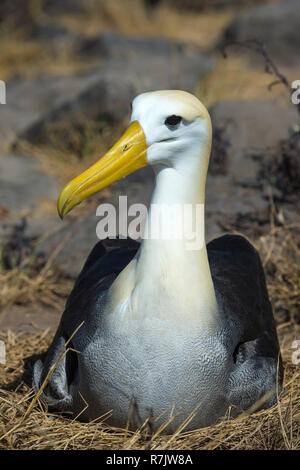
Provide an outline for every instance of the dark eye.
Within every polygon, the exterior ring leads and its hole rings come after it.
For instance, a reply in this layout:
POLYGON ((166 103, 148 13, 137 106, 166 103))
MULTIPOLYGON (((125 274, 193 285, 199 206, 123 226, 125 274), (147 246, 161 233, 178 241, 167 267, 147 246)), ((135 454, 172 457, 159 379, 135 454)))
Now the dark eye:
POLYGON ((176 115, 172 115, 168 117, 167 117, 165 121, 165 125, 170 126, 175 126, 179 124, 181 122, 182 118, 182 117, 176 115))

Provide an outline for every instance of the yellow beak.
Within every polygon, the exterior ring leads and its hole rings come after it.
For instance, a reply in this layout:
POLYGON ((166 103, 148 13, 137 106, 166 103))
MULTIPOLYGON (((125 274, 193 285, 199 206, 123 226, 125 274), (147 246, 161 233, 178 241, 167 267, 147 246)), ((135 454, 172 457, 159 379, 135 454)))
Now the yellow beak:
POLYGON ((138 122, 134 121, 116 144, 96 163, 80 175, 67 184, 61 192, 57 204, 58 212, 61 218, 62 218, 78 204, 91 195, 101 190, 122 178, 147 165, 146 153, 148 148, 143 130, 138 122))

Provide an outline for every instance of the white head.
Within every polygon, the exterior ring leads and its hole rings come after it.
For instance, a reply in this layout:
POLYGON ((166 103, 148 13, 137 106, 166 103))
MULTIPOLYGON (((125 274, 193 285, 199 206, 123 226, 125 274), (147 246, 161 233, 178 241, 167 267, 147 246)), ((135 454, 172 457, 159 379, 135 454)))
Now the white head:
POLYGON ((155 168, 168 167, 173 168, 184 174, 194 175, 196 171, 205 181, 211 146, 211 121, 207 110, 196 97, 186 92, 177 90, 166 90, 145 93, 138 96, 132 101, 132 114, 129 127, 119 141, 95 164, 68 184, 61 193, 58 202, 58 211, 62 217, 85 198, 138 169, 149 164, 155 168))
POLYGON ((148 164, 153 166, 160 164, 181 169, 187 168, 194 172, 195 165, 200 165, 203 169, 207 166, 210 152, 211 140, 211 124, 210 117, 207 110, 197 98, 189 93, 177 90, 165 90, 145 93, 138 96, 132 101, 132 109, 131 122, 138 121, 143 130, 148 147, 146 156, 148 164))

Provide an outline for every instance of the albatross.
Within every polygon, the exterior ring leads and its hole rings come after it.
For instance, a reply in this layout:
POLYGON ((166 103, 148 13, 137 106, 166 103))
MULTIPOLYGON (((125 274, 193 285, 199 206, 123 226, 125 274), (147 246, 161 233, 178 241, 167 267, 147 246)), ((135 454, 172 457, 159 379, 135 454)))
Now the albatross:
MULTIPOLYGON (((243 236, 225 235, 195 249, 188 249, 186 237, 144 237, 140 243, 132 240, 111 240, 108 248, 102 240, 93 248, 71 292, 55 336, 44 360, 39 360, 34 364, 33 385, 37 391, 47 377, 48 381, 42 395, 49 407, 71 413, 83 420, 93 420, 105 415, 111 425, 134 429, 148 421, 154 430, 167 421, 166 432, 173 432, 185 421, 185 431, 217 423, 230 409, 233 417, 244 411, 262 409, 273 405, 282 387, 283 368, 273 314, 267 291, 263 268, 257 251, 243 236), (65 344, 71 349, 58 361, 65 344)), ((152 207, 156 205, 204 205, 206 179, 212 140, 212 127, 208 109, 194 96, 178 89, 143 93, 134 99, 129 127, 119 141, 96 163, 65 186, 58 199, 58 212, 62 218, 83 200, 125 176, 147 165, 151 165, 155 173, 155 183, 145 228, 157 224, 152 207)), ((175 221, 166 217, 159 217, 159 235, 175 221)), ((204 228, 204 210, 200 222, 204 228)), ((181 225, 179 218, 174 224, 181 225)))

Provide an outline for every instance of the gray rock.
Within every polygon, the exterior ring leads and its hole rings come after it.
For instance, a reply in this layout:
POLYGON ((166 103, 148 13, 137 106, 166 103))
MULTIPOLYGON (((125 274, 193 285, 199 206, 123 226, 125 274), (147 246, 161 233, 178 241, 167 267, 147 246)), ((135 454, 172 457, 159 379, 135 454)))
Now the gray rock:
POLYGON ((215 135, 218 139, 213 154, 206 186, 206 233, 208 241, 216 236, 221 235, 227 227, 232 227, 242 232, 246 235, 255 237, 266 229, 270 217, 269 196, 269 183, 262 185, 262 180, 258 176, 268 158, 278 151, 280 141, 289 137, 289 128, 298 122, 299 118, 296 108, 292 106, 286 106, 270 101, 256 101, 224 100, 215 104, 210 111, 215 135), (226 162, 218 161, 217 151, 226 162), (215 171, 214 163, 221 167, 221 171, 215 171), (222 130, 221 134, 217 132, 218 128, 222 130), (225 143, 222 147, 222 138, 225 143))
MULTIPOLYGON (((229 9, 233 7, 239 7, 249 5, 249 0, 144 0, 145 3, 153 4, 164 3, 168 5, 172 8, 176 7, 174 8, 181 10, 188 10, 198 12, 207 9, 229 9)), ((252 0, 251 4, 252 3, 261 3, 265 0, 252 0)))
POLYGON ((249 39, 258 39, 263 41, 272 58, 279 61, 284 64, 292 64, 296 61, 298 62, 300 46, 300 13, 299 0, 287 0, 277 4, 271 4, 248 8, 241 13, 233 22, 225 32, 224 42, 231 41, 243 41, 249 39))
POLYGON ((60 118, 70 116, 77 111, 83 111, 89 109, 91 115, 96 113, 96 108, 101 109, 101 94, 105 94, 104 88, 105 76, 105 71, 102 73, 96 71, 83 75, 60 77, 43 77, 33 80, 16 80, 7 85, 7 103, 3 112, 0 116, 0 137, 1 147, 6 149, 10 147, 16 142, 19 137, 26 138, 31 141, 38 139, 42 130, 46 124, 60 118), (97 98, 98 104, 97 108, 95 101, 97 98))
POLYGON ((89 6, 95 4, 95 0, 85 0, 84 2, 81 0, 63 0, 65 1, 57 0, 45 0, 43 3, 43 10, 48 14, 57 14, 68 13, 71 11, 74 13, 80 13, 84 11, 85 5, 89 6))
POLYGON ((39 163, 36 159, 24 156, 6 155, 0 155, 0 197, 1 205, 10 211, 17 214, 24 211, 28 212, 33 209, 39 207, 42 199, 49 199, 56 200, 60 186, 54 178, 44 173, 39 163))
MULTIPOLYGON (((137 37, 125 36, 111 31, 102 33, 97 36, 89 38, 83 41, 79 52, 85 55, 92 55, 101 56, 102 59, 109 60, 120 60, 124 63, 128 61, 133 62, 138 61, 140 64, 140 68, 150 62, 149 69, 152 65, 153 61, 159 61, 167 59, 172 61, 172 55, 176 57, 180 57, 180 60, 184 60, 186 56, 199 55, 199 49, 195 46, 186 43, 170 41, 161 37, 137 37)), ((204 53, 202 57, 204 61, 208 58, 204 53)), ((175 70, 170 63, 172 72, 175 70)), ((187 59, 187 65, 190 65, 187 59)))
POLYGON ((68 223, 68 221, 61 222, 61 229, 54 234, 44 239, 37 247, 37 254, 46 254, 46 259, 57 249, 59 250, 57 255, 53 261, 53 266, 66 276, 73 278, 77 277, 90 251, 97 242, 96 227, 98 220, 94 211, 86 216, 81 218, 76 223, 68 223))
POLYGON ((37 40, 53 41, 60 40, 64 40, 66 36, 70 35, 72 37, 77 37, 77 34, 71 33, 68 29, 63 26, 51 23, 45 22, 40 22, 35 24, 31 32, 31 39, 37 40))
POLYGON ((26 226, 24 234, 28 239, 36 240, 37 239, 42 240, 51 236, 52 236, 61 229, 61 221, 57 213, 51 214, 45 214, 45 216, 31 217, 26 217, 26 226))
POLYGON ((0 220, 0 244, 12 239, 17 228, 22 226, 25 220, 24 230, 22 230, 22 236, 31 244, 35 241, 39 241, 40 243, 44 240, 54 236, 54 234, 60 230, 62 226, 61 221, 58 214, 50 214, 40 217, 31 217, 17 218, 13 217, 6 220, 0 220))
POLYGON ((289 134, 289 128, 298 122, 299 118, 296 107, 290 106, 286 106, 270 101, 223 100, 215 104, 210 111, 213 125, 215 129, 219 127, 224 129, 224 134, 225 142, 229 144, 226 153, 226 169, 228 174, 239 182, 244 182, 256 180, 257 173, 261 166, 259 159, 260 155, 277 146, 281 140, 287 138, 289 134), (257 159, 253 158, 257 154, 257 159))
POLYGON ((47 52, 49 52, 55 57, 62 50, 67 51, 71 54, 76 52, 77 49, 81 47, 83 39, 82 35, 73 32, 63 26, 57 24, 46 22, 40 22, 34 24, 31 29, 30 34, 30 39, 35 41, 42 42, 47 46, 47 52))
POLYGON ((264 195, 260 188, 254 188, 244 187, 236 183, 230 175, 224 176, 216 176, 208 175, 206 185, 206 238, 207 242, 218 236, 223 235, 227 230, 223 227, 232 227, 239 218, 249 219, 248 226, 244 228, 244 234, 248 236, 251 232, 251 220, 254 219, 258 221, 262 219, 267 222, 269 219, 269 198, 264 195))
POLYGON ((91 55, 101 51, 101 47, 106 51, 103 63, 97 68, 87 73, 72 76, 46 77, 30 80, 15 80, 7 86, 7 103, 0 116, 0 148, 6 149, 13 145, 20 137, 33 141, 39 138, 46 124, 59 120, 78 121, 86 118, 91 119, 103 118, 118 121, 122 120, 129 111, 129 104, 133 97, 142 92, 158 89, 178 88, 192 91, 200 77, 212 68, 214 61, 210 56, 204 54, 196 47, 153 38, 128 39, 116 34, 104 34, 92 43, 85 43, 84 47, 91 55))

